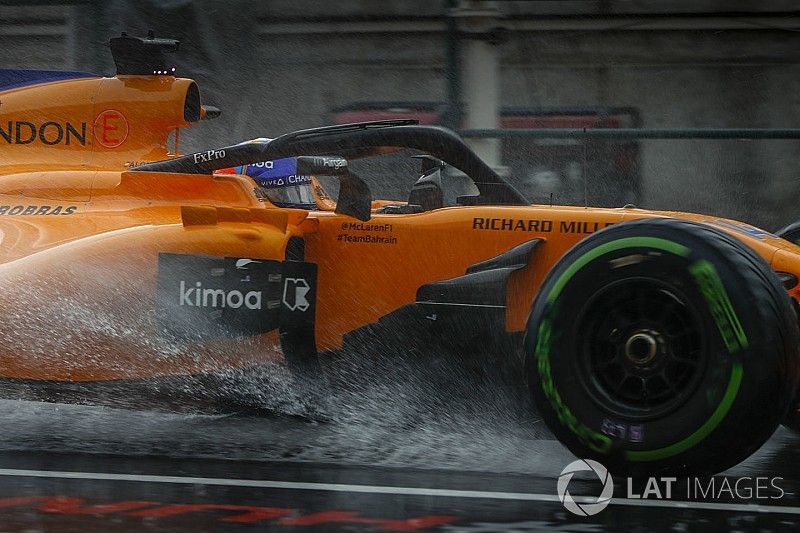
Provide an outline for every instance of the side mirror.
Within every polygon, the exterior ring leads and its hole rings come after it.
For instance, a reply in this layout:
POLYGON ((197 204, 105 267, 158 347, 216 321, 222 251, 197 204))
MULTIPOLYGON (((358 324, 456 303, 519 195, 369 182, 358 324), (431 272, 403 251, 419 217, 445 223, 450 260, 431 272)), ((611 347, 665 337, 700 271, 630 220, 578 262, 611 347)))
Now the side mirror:
POLYGON ((427 155, 413 157, 422 160, 422 175, 413 186, 408 199, 408 204, 421 206, 423 211, 427 211, 444 207, 444 196, 442 184, 442 171, 446 165, 442 161, 427 155))

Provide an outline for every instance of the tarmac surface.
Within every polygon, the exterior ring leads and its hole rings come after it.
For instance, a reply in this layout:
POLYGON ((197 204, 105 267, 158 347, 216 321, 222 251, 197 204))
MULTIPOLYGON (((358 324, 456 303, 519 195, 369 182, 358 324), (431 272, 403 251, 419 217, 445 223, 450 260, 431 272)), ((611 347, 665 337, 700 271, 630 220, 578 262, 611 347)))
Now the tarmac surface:
MULTIPOLYGON (((466 532, 533 531, 628 531, 797 530, 800 519, 800 438, 782 427, 756 455, 719 477, 697 480, 654 480, 652 486, 615 477, 613 498, 607 507, 593 516, 579 516, 567 510, 557 495, 557 479, 566 465, 577 459, 551 437, 521 399, 487 384, 431 388, 407 377, 388 379, 334 395, 324 418, 312 416, 277 380, 269 386, 271 415, 184 413, 0 399, 0 531, 241 531, 462 531, 466 532)), ((577 474, 567 488, 578 504, 594 503, 602 489, 599 479, 577 474)))

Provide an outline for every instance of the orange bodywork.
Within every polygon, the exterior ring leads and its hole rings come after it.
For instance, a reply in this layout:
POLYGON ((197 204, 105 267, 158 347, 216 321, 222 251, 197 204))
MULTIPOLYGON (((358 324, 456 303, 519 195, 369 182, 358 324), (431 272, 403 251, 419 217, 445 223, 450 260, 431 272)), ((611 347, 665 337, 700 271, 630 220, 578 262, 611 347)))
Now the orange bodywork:
MULTIPOLYGON (((194 81, 166 76, 134 76, 115 78, 86 77, 0 91, 0 339, 0 376, 42 380, 96 381, 217 372, 282 358, 278 332, 197 342, 177 342, 162 337, 155 317, 159 253, 284 260, 290 236, 305 240, 305 261, 317 264, 316 349, 321 353, 342 348, 343 336, 414 302, 421 285, 464 275, 468 266, 498 255, 527 240, 542 238, 528 266, 513 273, 508 281, 505 328, 511 332, 523 331, 540 282, 566 251, 584 237, 611 224, 642 217, 675 217, 713 224, 752 247, 777 270, 800 275, 800 250, 790 243, 737 222, 699 215, 624 208, 608 209, 549 206, 457 206, 413 214, 374 214, 368 223, 334 213, 328 203, 311 212, 277 208, 255 196, 252 180, 246 176, 132 172, 128 168, 175 155, 168 146, 169 137, 188 125, 187 108, 194 105, 194 81)), ((800 300, 797 287, 791 295, 800 300)))

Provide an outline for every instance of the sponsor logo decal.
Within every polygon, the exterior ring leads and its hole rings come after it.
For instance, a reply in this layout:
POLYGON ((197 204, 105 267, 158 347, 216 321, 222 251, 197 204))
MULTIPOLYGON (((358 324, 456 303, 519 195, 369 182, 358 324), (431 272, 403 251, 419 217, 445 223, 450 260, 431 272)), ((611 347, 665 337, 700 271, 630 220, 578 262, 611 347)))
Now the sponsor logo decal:
POLYGON ((283 331, 313 326, 315 315, 316 283, 316 265, 299 261, 282 261, 233 257, 218 257, 160 253, 156 315, 161 333, 177 339, 203 339, 258 334, 279 328, 283 331))
POLYGON ((553 229, 553 221, 547 220, 519 219, 489 218, 477 217, 473 218, 472 229, 477 230, 512 231, 551 232, 553 229))
POLYGON ((251 259, 244 258, 242 259, 238 259, 235 264, 236 268, 240 270, 247 270, 249 265, 253 265, 260 264, 260 261, 251 259))
POLYGON ((115 148, 123 144, 127 138, 129 133, 129 128, 127 120, 121 112, 111 109, 100 112, 95 119, 93 127, 94 135, 99 144, 107 148, 115 148))
MULTIPOLYGON (((253 189, 255 196, 261 201, 271 201, 270 194, 271 190, 290 186, 311 184, 313 179, 309 176, 299 176, 293 175, 287 177, 264 179, 256 179, 260 186, 253 189)), ((315 208, 316 204, 308 204, 308 208, 315 208)))
MULTIPOLYGON (((251 277, 248 272, 250 270, 250 266, 257 268, 257 265, 261 264, 261 261, 243 258, 236 261, 235 264, 235 268, 240 271, 243 271, 242 276, 240 280, 242 282, 250 282, 252 281, 251 277)), ((271 280, 277 275, 278 274, 273 274, 271 280)))
POLYGON ((328 158, 320 157, 315 157, 315 164, 335 169, 339 169, 343 168, 347 166, 347 160, 342 158, 326 157, 328 158))
POLYGON ((26 121, 9 121, 0 124, 0 139, 8 144, 26 144, 39 143, 50 146, 57 145, 86 145, 86 132, 87 126, 85 122, 76 124, 69 122, 47 121, 38 124, 26 121))
POLYGON ((159 257, 159 268, 157 317, 162 331, 175 337, 206 338, 215 338, 241 334, 255 334, 277 328, 282 286, 280 262, 254 259, 198 256, 162 253, 159 257))
POLYGON ((288 186, 309 184, 313 182, 311 176, 304 176, 290 175, 290 176, 271 178, 261 178, 257 180, 263 189, 268 189, 288 186))
POLYGON ((202 162, 209 162, 226 157, 226 151, 223 149, 219 149, 217 150, 208 150, 203 152, 199 152, 192 155, 193 160, 196 165, 202 162))
POLYGON ((307 281, 302 278, 286 278, 284 286, 283 297, 283 302, 289 310, 293 311, 297 310, 304 312, 308 310, 310 306, 307 295, 311 289, 307 281))
POLYGON ((524 219, 506 218, 496 218, 474 217, 472 223, 472 230, 478 230, 501 231, 516 231, 550 233, 552 232, 574 234, 590 234, 605 228, 614 224, 614 222, 561 221, 557 223, 551 220, 524 219))
POLYGON ((256 310, 262 309, 262 291, 249 291, 244 294, 238 290, 232 290, 227 292, 223 289, 211 289, 202 287, 202 282, 198 281, 192 286, 181 280, 180 283, 179 293, 180 297, 179 302, 179 306, 221 308, 239 309, 244 305, 247 309, 256 310))
POLYGON ((297 162, 296 158, 284 158, 282 159, 260 162, 249 164, 245 170, 246 174, 258 180, 260 178, 264 179, 280 177, 284 177, 297 174, 297 162))
POLYGON ((55 215, 71 215, 77 210, 77 206, 65 206, 27 205, 0 205, 0 216, 32 216, 55 215))

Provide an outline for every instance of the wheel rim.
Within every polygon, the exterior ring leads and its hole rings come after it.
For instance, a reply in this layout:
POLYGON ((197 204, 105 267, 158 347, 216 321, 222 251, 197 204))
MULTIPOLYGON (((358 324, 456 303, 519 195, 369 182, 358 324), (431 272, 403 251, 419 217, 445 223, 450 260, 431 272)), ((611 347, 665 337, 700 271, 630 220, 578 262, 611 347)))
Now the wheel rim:
POLYGON ((577 324, 579 351, 579 376, 595 402, 607 411, 618 416, 633 419, 657 418, 673 411, 685 402, 696 389, 705 369, 705 341, 701 320, 688 298, 675 287, 654 279, 634 278, 618 281, 608 285, 594 295, 582 309, 577 324))

